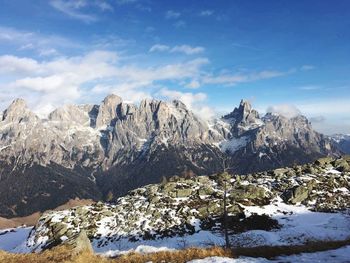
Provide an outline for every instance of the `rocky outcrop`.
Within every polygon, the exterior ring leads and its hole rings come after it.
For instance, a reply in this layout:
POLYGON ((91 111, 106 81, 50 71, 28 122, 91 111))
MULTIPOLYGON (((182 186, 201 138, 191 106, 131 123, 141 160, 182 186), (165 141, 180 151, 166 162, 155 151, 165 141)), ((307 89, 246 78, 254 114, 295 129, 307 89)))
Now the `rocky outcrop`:
POLYGON ((224 184, 222 175, 202 176, 189 179, 178 177, 171 178, 169 181, 136 189, 130 192, 125 196, 118 199, 115 204, 106 204, 99 202, 92 205, 78 207, 63 211, 45 213, 40 219, 28 239, 27 244, 31 249, 36 250, 44 249, 50 244, 64 243, 84 231, 95 246, 102 247, 125 239, 132 241, 161 238, 186 234, 191 234, 204 230, 216 231, 220 229, 224 212, 223 201, 225 187, 227 191, 227 209, 230 222, 234 222, 231 230, 235 232, 246 228, 253 222, 263 220, 272 226, 277 227, 276 223, 266 218, 257 218, 253 215, 246 214, 245 210, 250 207, 269 205, 282 200, 287 204, 301 204, 315 211, 332 212, 348 208, 350 204, 350 172, 340 171, 342 161, 349 163, 350 159, 331 159, 326 162, 321 160, 311 164, 245 175, 235 175, 227 176, 224 184))

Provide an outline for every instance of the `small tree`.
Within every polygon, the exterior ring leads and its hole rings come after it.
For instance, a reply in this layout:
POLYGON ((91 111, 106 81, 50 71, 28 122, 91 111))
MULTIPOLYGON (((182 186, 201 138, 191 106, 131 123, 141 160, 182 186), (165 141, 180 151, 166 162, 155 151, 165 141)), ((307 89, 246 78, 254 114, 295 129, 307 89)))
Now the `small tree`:
POLYGON ((162 177, 161 184, 166 184, 168 181, 167 177, 163 176, 162 177))
POLYGON ((111 202, 113 200, 114 196, 111 190, 110 190, 107 195, 106 198, 106 200, 107 202, 111 202))
POLYGON ((222 185, 223 189, 224 189, 223 202, 223 226, 225 238, 225 244, 226 248, 230 248, 230 242, 228 232, 228 221, 227 202, 227 193, 228 187, 230 183, 230 176, 225 170, 223 173, 219 174, 219 184, 222 185))

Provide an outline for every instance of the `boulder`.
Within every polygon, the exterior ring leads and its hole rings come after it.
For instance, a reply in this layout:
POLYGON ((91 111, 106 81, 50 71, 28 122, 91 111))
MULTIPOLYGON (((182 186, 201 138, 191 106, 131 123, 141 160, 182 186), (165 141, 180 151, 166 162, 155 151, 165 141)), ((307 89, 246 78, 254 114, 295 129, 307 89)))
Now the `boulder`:
POLYGON ((350 166, 348 162, 344 159, 338 159, 336 160, 335 160, 333 164, 336 169, 341 172, 350 172, 350 166))
POLYGON ((188 189, 190 188, 186 189, 177 189, 176 192, 176 197, 178 198, 187 197, 191 195, 192 193, 192 189, 188 189))
POLYGON ((162 192, 166 194, 170 193, 168 192, 174 191, 175 188, 177 184, 174 182, 169 182, 171 183, 164 184, 162 187, 162 192))
POLYGON ((71 249, 76 253, 78 253, 84 251, 93 252, 93 249, 89 239, 85 231, 83 230, 82 229, 79 233, 73 236, 65 242, 63 243, 71 249))
POLYGON ((284 195, 285 199, 288 203, 295 204, 301 202, 305 200, 309 197, 309 188, 301 185, 299 186, 295 186, 294 188, 287 190, 287 191, 284 195))
POLYGON ((324 166, 331 163, 333 160, 331 157, 322 157, 324 158, 320 158, 317 160, 315 162, 316 165, 324 166))
POLYGON ((198 189, 198 194, 201 195, 211 195, 214 191, 211 187, 207 186, 203 186, 205 187, 200 187, 202 188, 198 189))
POLYGON ((233 201, 238 201, 246 199, 250 200, 261 199, 265 198, 266 196, 266 192, 264 188, 252 185, 242 185, 238 187, 240 188, 236 188, 230 191, 229 194, 230 194, 229 198, 233 201))
POLYGON ((290 169, 286 168, 278 168, 280 169, 276 169, 273 171, 273 175, 279 177, 280 177, 287 174, 288 173, 290 169))

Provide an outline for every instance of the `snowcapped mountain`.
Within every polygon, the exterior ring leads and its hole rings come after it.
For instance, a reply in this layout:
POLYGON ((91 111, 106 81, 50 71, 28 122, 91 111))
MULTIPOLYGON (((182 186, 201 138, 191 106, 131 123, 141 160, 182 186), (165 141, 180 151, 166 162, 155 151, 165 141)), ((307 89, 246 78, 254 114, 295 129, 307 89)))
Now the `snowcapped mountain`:
POLYGON ((1 216, 11 217, 27 215, 34 212, 49 209, 62 204, 73 198, 110 199, 123 195, 130 190, 147 184, 160 182, 162 178, 185 173, 201 175, 210 174, 220 171, 224 168, 233 172, 246 173, 312 161, 318 157, 338 153, 328 138, 314 131, 306 117, 300 116, 289 119, 279 115, 270 114, 260 117, 247 101, 242 101, 234 111, 211 123, 202 120, 194 114, 180 101, 166 102, 150 99, 143 100, 138 106, 123 102, 121 98, 115 95, 108 95, 100 105, 67 105, 57 109, 50 114, 47 119, 41 119, 28 109, 24 100, 16 99, 0 116, 0 180, 1 216))

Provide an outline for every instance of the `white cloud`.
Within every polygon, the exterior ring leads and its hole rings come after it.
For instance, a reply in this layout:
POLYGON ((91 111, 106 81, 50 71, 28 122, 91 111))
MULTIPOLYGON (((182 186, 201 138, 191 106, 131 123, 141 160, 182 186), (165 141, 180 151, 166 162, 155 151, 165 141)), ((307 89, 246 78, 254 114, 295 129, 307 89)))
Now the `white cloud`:
POLYGON ((201 53, 205 51, 205 48, 200 46, 194 47, 193 47, 189 45, 179 45, 172 47, 172 48, 166 45, 159 44, 155 44, 150 48, 149 52, 154 52, 158 51, 159 52, 163 52, 167 51, 171 53, 183 53, 187 55, 192 55, 201 53))
POLYGON ((173 27, 179 28, 183 28, 187 26, 185 25, 187 25, 185 21, 181 20, 178 21, 173 24, 175 26, 173 27))
POLYGON ((308 85, 304 86, 298 87, 298 89, 303 90, 309 91, 318 90, 322 88, 322 87, 315 85, 308 85))
POLYGON ((327 116, 342 115, 346 116, 349 115, 350 109, 350 99, 348 98, 338 98, 334 99, 330 98, 329 99, 316 101, 314 100, 312 101, 300 102, 297 104, 301 111, 306 114, 310 116, 320 115, 327 116))
POLYGON ((97 0, 99 1, 96 1, 96 5, 103 11, 112 11, 114 10, 113 6, 106 2, 101 1, 97 0))
POLYGON ((199 46, 195 47, 192 47, 188 45, 183 45, 179 46, 176 46, 172 48, 170 52, 177 52, 184 53, 188 55, 191 55, 200 53, 204 52, 205 49, 204 48, 199 46))
POLYGON ((43 49, 39 51, 39 55, 42 56, 49 56, 58 55, 59 53, 56 49, 52 48, 47 48, 49 49, 43 49))
POLYGON ((91 91, 92 93, 104 96, 107 94, 118 94, 122 97, 125 102, 136 103, 146 98, 151 98, 152 89, 138 89, 138 87, 143 86, 147 83, 124 83, 124 84, 113 86, 114 85, 107 86, 109 85, 103 86, 105 85, 96 85, 91 91))
POLYGON ((33 50, 38 54, 42 56, 47 56, 58 55, 59 53, 58 49, 70 48, 71 49, 81 48, 82 46, 63 37, 55 35, 43 35, 36 32, 30 32, 16 29, 8 27, 4 27, 0 26, 0 41, 1 45, 10 45, 18 48, 18 50, 33 50))
POLYGON ((159 95, 167 99, 174 100, 178 100, 182 101, 185 105, 197 115, 203 119, 208 120, 212 119, 215 115, 215 111, 211 108, 205 105, 204 103, 207 99, 207 94, 200 92, 198 93, 182 92, 175 90, 170 90, 166 88, 164 88, 159 91, 159 95))
POLYGON ((180 17, 182 15, 180 14, 182 13, 178 12, 172 10, 168 10, 165 14, 165 18, 168 19, 176 19, 180 17))
POLYGON ((138 0, 116 0, 117 3, 121 5, 128 4, 136 3, 138 0))
POLYGON ((30 58, 20 58, 15 56, 9 55, 3 55, 5 56, 0 56, 0 75, 11 74, 21 74, 30 73, 38 70, 39 69, 39 65, 37 61, 30 58))
POLYGON ((55 106, 59 106, 65 103, 73 103, 78 102, 83 98, 95 99, 94 94, 101 94, 105 95, 112 92, 117 93, 131 101, 136 101, 144 97, 149 97, 160 89, 157 83, 164 81, 186 81, 190 79, 197 78, 200 73, 202 67, 210 62, 205 58, 199 58, 180 63, 175 63, 152 67, 138 67, 131 64, 122 64, 117 54, 113 52, 103 51, 98 50, 85 54, 84 56, 68 57, 61 57, 42 62, 32 59, 13 56, 0 56, 0 68, 8 71, 3 71, 10 80, 6 83, 2 83, 0 87, 0 93, 5 93, 11 89, 11 98, 2 95, 0 103, 3 107, 16 97, 30 98, 30 104, 39 112, 45 111, 55 106), (28 96, 28 94, 35 94, 35 98, 28 96))
POLYGON ((192 93, 188 92, 186 93, 174 90, 170 90, 166 88, 163 89, 159 91, 161 92, 159 94, 165 97, 170 99, 174 99, 182 101, 184 103, 190 108, 192 107, 194 103, 203 101, 207 99, 207 95, 204 93, 198 92, 200 93, 192 93))
POLYGON ((312 99, 305 101, 294 101, 293 105, 289 104, 285 104, 269 107, 265 105, 259 105, 259 111, 264 113, 264 109, 269 108, 268 111, 272 111, 284 115, 291 116, 295 116, 298 112, 307 117, 312 124, 313 128, 320 132, 325 134, 344 133, 350 133, 350 118, 343 117, 349 115, 350 107, 349 98, 331 98, 326 99, 312 99))
POLYGON ((147 33, 151 33, 155 31, 155 28, 151 26, 149 26, 145 28, 145 32, 147 33))
POLYGON ((315 68, 313 65, 305 65, 301 66, 300 70, 303 71, 307 71, 311 70, 315 68))
POLYGON ((212 10, 202 10, 199 15, 202 16, 210 16, 214 14, 214 11, 212 10))
POLYGON ((301 114, 300 110, 295 106, 294 105, 286 104, 278 104, 280 105, 275 105, 268 107, 267 112, 272 113, 278 114, 283 116, 287 118, 292 118, 297 116, 301 114))
POLYGON ((88 4, 88 2, 84 0, 75 0, 77 1, 71 0, 50 0, 50 5, 59 11, 71 17, 72 18, 82 21, 86 23, 89 23, 97 21, 97 17, 95 15, 82 13, 83 12, 79 11, 80 9, 86 7, 88 4))
POLYGON ((270 71, 266 70, 260 72, 241 74, 224 74, 217 76, 207 76, 203 78, 203 83, 208 84, 222 84, 231 86, 240 83, 250 82, 264 79, 268 79, 278 77, 285 75, 290 74, 291 71, 286 72, 276 71, 270 71))
POLYGON ((156 44, 152 46, 149 50, 149 52, 155 52, 157 51, 161 52, 170 50, 170 47, 166 45, 158 44, 156 44))
POLYGON ((326 118, 324 116, 320 115, 318 116, 310 117, 309 119, 311 123, 322 123, 326 121, 326 118))
POLYGON ((193 80, 186 85, 185 87, 192 89, 196 89, 200 87, 201 85, 199 81, 195 79, 193 80))

